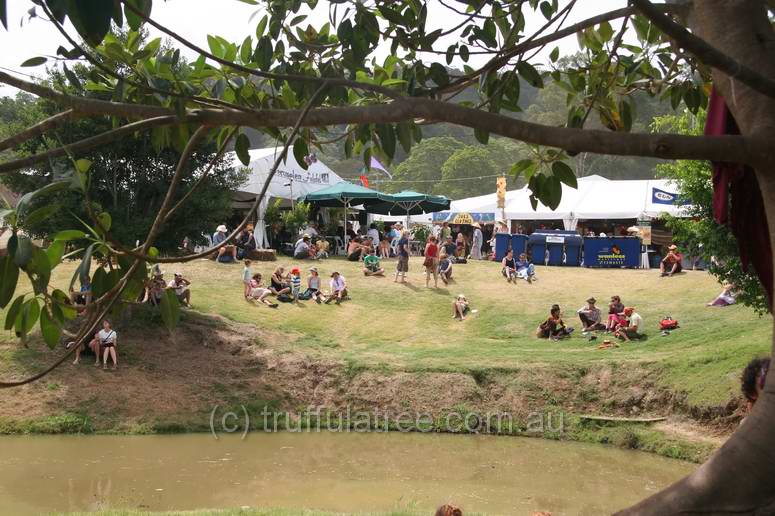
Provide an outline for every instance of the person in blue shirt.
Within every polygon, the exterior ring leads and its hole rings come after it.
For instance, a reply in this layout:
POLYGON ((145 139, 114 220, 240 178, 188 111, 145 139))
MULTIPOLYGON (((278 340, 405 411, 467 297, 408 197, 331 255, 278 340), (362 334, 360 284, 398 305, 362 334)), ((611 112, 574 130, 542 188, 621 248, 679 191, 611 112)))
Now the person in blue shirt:
POLYGON ((515 263, 518 278, 526 279, 530 284, 535 278, 535 267, 528 259, 526 253, 521 253, 518 259, 515 263))

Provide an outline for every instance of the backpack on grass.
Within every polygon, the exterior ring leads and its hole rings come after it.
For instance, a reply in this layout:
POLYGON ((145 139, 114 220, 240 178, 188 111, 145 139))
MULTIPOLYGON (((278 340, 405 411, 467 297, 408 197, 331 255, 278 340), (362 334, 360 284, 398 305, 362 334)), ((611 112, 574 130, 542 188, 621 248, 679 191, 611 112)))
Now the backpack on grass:
POLYGON ((679 328, 679 324, 677 320, 674 319, 669 316, 665 316, 659 323, 660 330, 673 330, 679 328))

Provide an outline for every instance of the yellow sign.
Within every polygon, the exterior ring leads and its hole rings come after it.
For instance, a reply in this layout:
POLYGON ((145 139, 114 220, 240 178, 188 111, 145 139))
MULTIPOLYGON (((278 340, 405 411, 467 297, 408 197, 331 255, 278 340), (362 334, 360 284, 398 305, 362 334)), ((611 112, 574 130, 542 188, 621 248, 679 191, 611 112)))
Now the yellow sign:
POLYGON ((452 220, 452 224, 473 224, 474 220, 470 213, 462 212, 455 215, 454 219, 452 220))
POLYGON ((503 176, 496 178, 496 181, 497 207, 500 209, 504 209, 505 205, 506 183, 506 178, 503 176))

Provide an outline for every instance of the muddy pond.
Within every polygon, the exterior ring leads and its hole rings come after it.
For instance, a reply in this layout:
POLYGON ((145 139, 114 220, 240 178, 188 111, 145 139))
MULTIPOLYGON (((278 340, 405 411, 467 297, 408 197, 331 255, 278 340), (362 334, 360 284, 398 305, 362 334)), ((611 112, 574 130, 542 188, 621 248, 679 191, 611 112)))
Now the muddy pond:
POLYGON ((227 435, 217 439, 205 434, 146 436, 0 436, 0 513, 19 515, 109 509, 169 510, 174 509, 262 507, 310 508, 349 512, 413 509, 430 513, 437 505, 450 501, 462 506, 467 513, 522 515, 538 509, 558 514, 604 515, 653 493, 690 472, 695 465, 643 453, 593 445, 524 438, 460 435, 380 433, 256 433, 245 436, 227 435))

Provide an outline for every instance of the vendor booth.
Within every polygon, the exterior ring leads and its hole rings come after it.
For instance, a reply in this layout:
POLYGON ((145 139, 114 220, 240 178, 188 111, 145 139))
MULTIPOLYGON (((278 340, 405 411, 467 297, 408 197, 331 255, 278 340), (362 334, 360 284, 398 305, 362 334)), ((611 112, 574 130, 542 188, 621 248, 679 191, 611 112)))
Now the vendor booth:
POLYGON ((575 231, 555 230, 547 230, 545 231, 535 232, 528 237, 527 242, 528 254, 534 264, 543 264, 557 266, 565 265, 570 266, 580 266, 580 250, 582 243, 582 239, 575 231))
POLYGON ((583 242, 584 256, 584 266, 589 267, 612 268, 619 268, 626 267, 635 268, 641 266, 641 260, 642 248, 640 239, 637 237, 586 237, 583 242))
MULTIPOLYGON (((264 215, 271 199, 285 199, 290 206, 294 199, 332 186, 340 183, 344 180, 318 159, 310 164, 306 170, 299 165, 292 153, 288 153, 285 160, 281 162, 275 174, 270 181, 264 198, 257 211, 254 232, 258 247, 269 247, 264 215)), ((250 149, 249 175, 246 181, 233 195, 233 206, 238 209, 242 208, 246 209, 250 207, 262 189, 276 160, 283 148, 250 149)), ((233 153, 234 163, 239 163, 233 153)))

